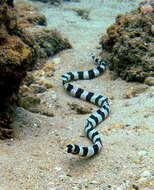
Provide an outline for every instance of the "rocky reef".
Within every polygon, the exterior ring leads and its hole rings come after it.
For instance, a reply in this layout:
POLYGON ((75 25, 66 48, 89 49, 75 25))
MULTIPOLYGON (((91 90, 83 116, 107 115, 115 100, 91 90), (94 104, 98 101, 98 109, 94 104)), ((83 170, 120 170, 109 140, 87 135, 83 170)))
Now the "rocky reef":
POLYGON ((17 1, 16 6, 16 8, 18 12, 18 17, 19 17, 18 21, 18 25, 23 29, 23 28, 37 26, 35 25, 45 26, 47 25, 47 21, 45 16, 42 14, 38 12, 37 7, 32 7, 30 3, 23 1, 17 1))
POLYGON ((154 74, 154 33, 154 17, 153 8, 152 4, 148 4, 145 2, 139 5, 139 8, 123 15, 119 15, 117 16, 114 24, 108 27, 107 34, 102 36, 100 42, 102 49, 102 57, 105 59, 109 66, 109 69, 115 72, 119 76, 123 79, 127 81, 135 81, 148 83, 150 85, 154 84, 153 78, 154 74))
POLYGON ((26 71, 30 68, 36 63, 37 57, 37 50, 31 47, 22 40, 18 35, 18 31, 19 29, 17 23, 17 14, 16 10, 13 5, 13 1, 1 1, 0 12, 0 82, 0 103, 1 101, 0 108, 0 136, 7 137, 11 135, 12 131, 10 125, 13 120, 13 114, 16 104, 18 100, 18 90, 21 82, 26 75, 26 71))
POLYGON ((25 30, 28 35, 31 35, 39 47, 40 51, 39 56, 39 58, 49 58, 47 57, 52 56, 61 51, 68 48, 71 48, 71 46, 69 42, 66 38, 63 38, 59 32, 55 29, 50 30, 52 29, 43 28, 38 26, 34 28, 26 28, 25 30))
POLYGON ((28 3, 24 2, 18 2, 16 6, 18 13, 19 17, 18 21, 18 25, 20 29, 21 33, 19 34, 22 39, 25 40, 26 38, 26 42, 30 45, 31 45, 33 44, 31 40, 27 41, 28 40, 27 36, 30 36, 30 40, 31 38, 34 40, 38 47, 39 51, 39 58, 47 58, 54 55, 59 52, 65 49, 70 48, 72 47, 67 39, 62 37, 62 35, 55 28, 53 29, 49 29, 46 27, 47 23, 46 17, 43 14, 39 13, 37 9, 33 7, 28 3))
MULTIPOLYGON (((32 27, 36 27, 39 25, 46 25, 46 20, 44 16, 40 15, 30 14, 24 14, 23 10, 18 8, 19 7, 14 6, 13 0, 9 1, 0 1, 0 103, 0 138, 8 137, 12 137, 13 129, 9 126, 13 121, 14 112, 18 103, 20 99, 19 94, 19 88, 24 79, 27 74, 27 71, 32 70, 38 59, 43 48, 40 45, 39 41, 49 40, 44 34, 42 37, 43 30, 39 36, 34 34, 32 31, 32 27), (17 15, 17 8, 19 12, 17 15), (21 10, 21 14, 19 11, 21 10)), ((51 44, 54 43, 54 44, 50 50, 54 53, 47 54, 43 57, 53 55, 61 50, 72 46, 67 42, 63 39, 60 34, 55 32, 50 31, 50 35, 52 32, 52 40, 51 44)))

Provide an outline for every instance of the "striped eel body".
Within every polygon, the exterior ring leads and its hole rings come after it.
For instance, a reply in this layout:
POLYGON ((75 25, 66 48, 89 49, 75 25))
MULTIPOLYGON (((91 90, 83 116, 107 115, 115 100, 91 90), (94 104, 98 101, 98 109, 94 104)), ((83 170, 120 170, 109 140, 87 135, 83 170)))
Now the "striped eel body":
POLYGON ((95 93, 89 92, 80 88, 74 87, 70 82, 75 80, 86 79, 92 79, 101 75, 105 71, 106 65, 105 67, 105 62, 101 59, 99 59, 92 55, 92 59, 99 65, 98 67, 88 71, 71 72, 63 74, 62 76, 62 80, 64 88, 64 89, 72 95, 83 100, 94 104, 100 107, 100 109, 95 112, 96 113, 91 114, 87 120, 87 122, 85 128, 85 133, 88 138, 93 142, 93 146, 90 146, 84 147, 73 144, 71 144, 67 145, 66 150, 69 153, 76 154, 83 157, 90 157, 95 155, 101 150, 102 146, 102 142, 98 132, 96 131, 95 127, 100 123, 108 116, 109 112, 109 108, 108 99, 104 96, 95 93))

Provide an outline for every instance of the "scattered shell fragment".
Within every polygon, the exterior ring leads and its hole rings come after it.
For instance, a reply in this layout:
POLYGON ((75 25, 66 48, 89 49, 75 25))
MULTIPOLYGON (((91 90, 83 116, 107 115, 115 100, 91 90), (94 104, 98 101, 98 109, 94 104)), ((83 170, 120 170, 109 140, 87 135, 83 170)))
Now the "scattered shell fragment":
POLYGON ((148 155, 147 154, 147 152, 145 151, 139 151, 138 154, 140 157, 148 155))
POLYGON ((53 94, 52 97, 54 99, 56 99, 57 95, 55 94, 53 94))
POLYGON ((59 171, 63 168, 59 167, 56 167, 54 169, 57 171, 59 171))
POLYGON ((61 60, 59 57, 57 57, 53 59, 53 64, 60 64, 61 60))
POLYGON ((39 125, 36 123, 35 122, 33 126, 37 128, 39 125))
POLYGON ((125 190, 121 187, 117 187, 117 189, 115 190, 125 190))
POLYGON ((62 180, 64 180, 66 177, 66 175, 59 175, 59 179, 62 180))
POLYGON ((79 188, 75 186, 73 188, 72 186, 72 190, 79 190, 79 188))
POLYGON ((94 180, 90 183, 93 184, 97 184, 97 181, 94 181, 94 180))
POLYGON ((151 175, 149 171, 145 171, 140 175, 143 177, 150 177, 150 175, 151 175))

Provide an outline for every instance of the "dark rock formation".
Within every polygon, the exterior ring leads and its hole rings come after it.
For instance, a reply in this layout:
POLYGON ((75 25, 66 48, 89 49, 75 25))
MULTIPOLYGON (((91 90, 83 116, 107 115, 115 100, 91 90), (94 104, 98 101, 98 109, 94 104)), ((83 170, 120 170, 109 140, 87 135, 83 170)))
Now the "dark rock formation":
POLYGON ((29 44, 29 45, 33 45, 32 41, 30 40, 30 41, 27 42, 28 38, 29 35, 30 37, 30 39, 32 38, 38 46, 39 50, 39 58, 47 58, 54 55, 62 50, 69 48, 71 48, 71 46, 68 40, 62 37, 62 35, 55 29, 46 29, 48 28, 42 26, 45 26, 47 23, 46 18, 44 15, 37 12, 36 11, 29 3, 21 2, 17 4, 17 6, 19 18, 18 21, 18 25, 20 29, 21 33, 19 34, 21 38, 29 44))
POLYGON ((27 34, 31 35, 39 47, 40 51, 39 56, 39 58, 49 58, 47 57, 52 56, 61 51, 65 49, 71 48, 71 46, 68 40, 62 37, 62 35, 55 29, 48 29, 40 27, 37 27, 33 28, 26 28, 25 31, 27 34))
MULTIPOLYGON (((154 76, 154 36, 153 30, 154 22, 154 17, 153 8, 139 7, 139 8, 123 15, 118 15, 114 24, 107 28, 107 35, 102 36, 101 41, 102 49, 103 49, 102 53, 102 57, 108 62, 110 70, 113 70, 119 76, 124 79, 128 81, 134 81, 143 82, 148 77, 154 76)), ((152 5, 147 5, 150 6, 152 5)))
MULTIPOLYGON (((35 14, 34 12, 30 14, 30 7, 28 8, 26 4, 22 8, 18 6, 15 8, 12 0, 0 0, 0 103, 0 138, 5 137, 11 137, 13 131, 10 126, 13 121, 13 114, 16 107, 17 103, 19 103, 19 88, 28 71, 32 70, 38 58, 46 58, 66 48, 70 48, 71 46, 67 40, 62 38, 60 34, 55 30, 48 30, 43 27, 38 27, 38 25, 46 25, 46 18, 42 15, 38 13, 35 14), (17 15, 17 8, 18 10, 18 18, 17 15)), ((38 99, 27 98, 27 102, 31 101, 34 105, 39 103, 40 100, 38 99)))
MULTIPOLYGON (((13 5, 13 1, 1 1, 0 12, 0 103, 0 136, 7 137, 11 136, 12 130, 10 126, 13 120, 13 112, 16 104, 18 100, 18 90, 21 83, 26 74, 27 69, 31 67, 36 63, 37 57, 37 50, 35 50, 27 44, 20 38, 18 36, 18 28, 17 21, 16 10, 13 5)), ((33 45, 34 46, 35 42, 33 45)))

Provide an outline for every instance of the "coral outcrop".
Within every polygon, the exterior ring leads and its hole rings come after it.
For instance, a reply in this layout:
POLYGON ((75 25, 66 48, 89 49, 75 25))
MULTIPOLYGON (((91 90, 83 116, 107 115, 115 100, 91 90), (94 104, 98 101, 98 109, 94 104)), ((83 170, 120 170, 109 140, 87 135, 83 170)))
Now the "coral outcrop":
POLYGON ((103 50, 102 53, 103 58, 108 62, 110 70, 113 70, 119 76, 124 79, 128 81, 136 81, 141 82, 148 81, 145 79, 150 77, 153 81, 154 71, 154 34, 153 30, 154 22, 154 17, 153 8, 151 4, 147 5, 145 2, 144 6, 146 5, 148 8, 141 6, 137 9, 123 15, 118 15, 114 24, 107 28, 107 35, 103 35, 100 42, 103 50))
POLYGON ((71 46, 68 40, 62 37, 62 35, 55 29, 47 29, 45 26, 47 25, 47 21, 45 16, 43 14, 39 13, 38 12, 36 8, 32 7, 29 3, 25 2, 19 2, 16 7, 17 7, 18 11, 19 18, 18 21, 18 25, 21 31, 20 36, 23 40, 26 40, 26 42, 27 43, 32 46, 33 44, 31 40, 29 41, 27 41, 28 40, 28 36, 34 40, 38 47, 39 51, 39 58, 47 58, 54 55, 62 50, 69 48, 71 48, 71 46))
POLYGON ((40 49, 39 58, 49 58, 47 57, 52 56, 61 51, 65 49, 71 48, 71 46, 69 42, 66 38, 63 38, 61 34, 55 29, 49 29, 40 27, 37 27, 33 28, 26 28, 25 31, 27 34, 31 35, 39 47, 40 49))
POLYGON ((24 1, 20 1, 18 2, 17 0, 16 7, 16 8, 18 12, 18 17, 19 17, 18 21, 18 25, 19 25, 21 29, 28 27, 32 27, 38 25, 45 26, 47 25, 47 21, 45 16, 43 14, 39 13, 36 7, 32 7, 30 3, 24 1))
MULTIPOLYGON (((21 6, 14 6, 13 0, 1 0, 0 3, 0 103, 0 138, 5 137, 11 137, 13 132, 13 131, 10 125, 13 121, 13 114, 15 110, 16 106, 20 101, 19 94, 19 88, 26 75, 28 71, 32 70, 38 58, 46 58, 57 53, 61 50, 72 47, 67 40, 62 38, 62 37, 55 29, 48 30, 44 27, 38 25, 46 25, 46 20, 45 16, 30 10, 32 9, 28 4, 24 4, 21 6)), ((37 101, 33 101, 34 104, 38 104, 39 98, 37 101)))
POLYGON ((23 79, 26 75, 26 71, 34 65, 37 59, 37 50, 35 50, 27 44, 20 38, 18 36, 17 13, 15 7, 14 9, 13 1, 1 1, 0 8, 0 103, 0 136, 7 137, 11 136, 12 130, 10 126, 13 120, 13 113, 16 104, 18 100, 18 90, 21 83, 23 79))

